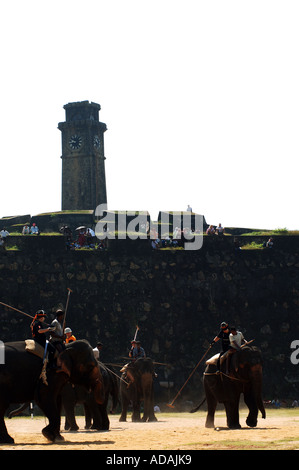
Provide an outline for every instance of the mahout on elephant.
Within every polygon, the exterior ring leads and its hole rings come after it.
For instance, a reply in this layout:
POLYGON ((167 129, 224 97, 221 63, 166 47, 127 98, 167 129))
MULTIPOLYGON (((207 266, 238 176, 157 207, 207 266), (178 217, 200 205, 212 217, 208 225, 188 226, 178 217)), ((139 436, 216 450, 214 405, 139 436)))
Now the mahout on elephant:
POLYGON ((66 382, 83 385, 87 388, 94 391, 95 400, 99 403, 104 403, 103 382, 98 364, 94 357, 90 344, 85 339, 68 344, 59 355, 57 359, 58 368, 46 370, 46 383, 40 375, 43 368, 43 359, 38 356, 27 351, 25 341, 11 342, 5 343, 5 363, 0 365, 0 443, 14 443, 13 438, 8 434, 4 419, 5 412, 11 403, 26 403, 34 400, 48 419, 49 423, 41 432, 49 441, 64 440, 60 433, 61 405, 61 391, 66 382))
POLYGON ((75 431, 79 429, 75 416, 75 408, 76 404, 83 404, 85 415, 85 429, 109 430, 110 422, 108 415, 109 411, 113 412, 116 408, 119 401, 119 390, 118 379, 112 370, 102 363, 98 362, 98 366, 103 380, 104 400, 102 404, 97 403, 93 393, 80 385, 75 385, 68 383, 63 387, 61 395, 62 397, 62 403, 65 413, 65 430, 75 431), (112 399, 111 410, 107 411, 108 403, 110 395, 112 399))
MULTIPOLYGON (((266 417, 262 396, 262 359, 261 352, 257 347, 245 345, 233 354, 230 359, 230 370, 226 373, 226 359, 223 355, 220 364, 220 372, 217 367, 218 353, 206 362, 206 367, 203 378, 204 387, 207 404, 207 416, 205 426, 209 428, 214 427, 214 419, 217 403, 223 403, 225 408, 228 428, 233 429, 240 429, 239 414, 239 403, 241 394, 243 393, 245 403, 249 409, 249 413, 246 420, 246 424, 250 427, 256 427, 259 410, 262 415, 262 419, 266 417)), ((203 402, 191 411, 192 412, 197 411, 203 402)))
POLYGON ((139 358, 134 362, 130 363, 122 374, 120 384, 120 389, 121 405, 122 409, 119 421, 126 421, 129 403, 132 402, 132 421, 158 421, 154 413, 154 395, 153 380, 155 375, 153 362, 151 358, 145 357, 147 358, 139 358), (141 401, 143 400, 144 407, 142 420, 140 413, 141 401))

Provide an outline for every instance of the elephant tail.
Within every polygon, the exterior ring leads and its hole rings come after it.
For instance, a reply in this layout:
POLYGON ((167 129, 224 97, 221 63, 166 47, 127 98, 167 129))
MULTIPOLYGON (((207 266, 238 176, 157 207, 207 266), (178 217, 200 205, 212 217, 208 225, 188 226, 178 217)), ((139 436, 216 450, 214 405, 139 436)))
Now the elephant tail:
POLYGON ((113 377, 112 375, 112 386, 110 392, 110 393, 112 397, 112 402, 111 413, 113 414, 119 402, 119 389, 117 380, 114 375, 113 377))
POLYGON ((199 410, 199 409, 203 404, 206 400, 206 396, 199 405, 194 408, 190 410, 190 413, 193 413, 199 410))
POLYGON ((23 404, 18 408, 16 409, 11 411, 8 415, 9 420, 10 419, 14 417, 19 415, 20 414, 29 407, 30 403, 28 402, 27 402, 23 404))

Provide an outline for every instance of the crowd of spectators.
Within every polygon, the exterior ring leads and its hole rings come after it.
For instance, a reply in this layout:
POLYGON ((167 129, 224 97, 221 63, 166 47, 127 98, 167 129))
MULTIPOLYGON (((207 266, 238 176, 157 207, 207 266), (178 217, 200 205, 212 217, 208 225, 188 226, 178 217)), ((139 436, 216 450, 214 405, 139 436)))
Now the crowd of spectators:
POLYGON ((26 223, 23 227, 22 232, 23 235, 40 235, 40 231, 36 223, 33 223, 30 228, 30 224, 26 223))
POLYGON ((85 249, 99 250, 102 251, 106 249, 105 242, 96 238, 94 230, 90 228, 82 226, 76 229, 74 235, 69 226, 65 225, 59 230, 65 237, 66 250, 85 249))

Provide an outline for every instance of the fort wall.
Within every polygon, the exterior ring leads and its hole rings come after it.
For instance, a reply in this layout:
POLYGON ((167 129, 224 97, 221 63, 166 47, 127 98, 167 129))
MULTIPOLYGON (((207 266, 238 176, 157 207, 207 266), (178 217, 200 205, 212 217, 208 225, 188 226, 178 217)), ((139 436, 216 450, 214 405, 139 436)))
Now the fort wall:
MULTIPOLYGON (((63 236, 23 237, 9 237, 10 246, 19 245, 19 250, 8 250, 0 253, 0 271, 1 301, 32 315, 39 309, 44 309, 51 320, 57 307, 65 306, 68 288, 72 289, 66 323, 78 339, 87 338, 94 347, 98 340, 103 342, 102 361, 110 363, 123 364, 137 325, 141 328, 137 335, 148 354, 154 361, 168 365, 156 365, 158 376, 156 383, 157 392, 173 398, 206 350, 217 332, 222 321, 227 321, 241 330, 247 340, 254 339, 254 344, 262 349, 264 360, 264 398, 298 398, 299 366, 291 363, 291 342, 299 339, 299 248, 297 236, 274 237, 274 249, 246 250, 235 251, 232 236, 222 239, 204 237, 203 247, 197 251, 171 250, 151 250, 149 240, 109 240, 107 251, 66 251, 63 236)), ((30 337, 30 319, 0 305, 0 341, 13 341, 30 337)), ((202 396, 202 365, 187 385, 178 401, 202 396)), ((261 243, 263 237, 242 237, 241 243, 249 243, 251 239, 261 243)), ((211 351, 211 355, 218 352, 220 347, 218 342, 211 351)))

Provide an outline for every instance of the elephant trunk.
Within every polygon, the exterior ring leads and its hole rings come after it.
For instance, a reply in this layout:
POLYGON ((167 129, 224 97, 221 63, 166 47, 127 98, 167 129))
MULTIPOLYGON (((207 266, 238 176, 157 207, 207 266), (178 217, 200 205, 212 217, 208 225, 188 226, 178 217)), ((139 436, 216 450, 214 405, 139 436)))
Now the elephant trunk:
POLYGON ((251 374, 252 380, 253 392, 257 406, 260 411, 262 415, 262 418, 266 419, 266 414, 262 398, 262 366, 261 364, 257 364, 251 368, 251 374))
POLYGON ((100 405, 104 403, 105 397, 105 393, 102 375, 98 366, 95 366, 91 375, 91 389, 92 389, 94 393, 95 401, 100 405))

